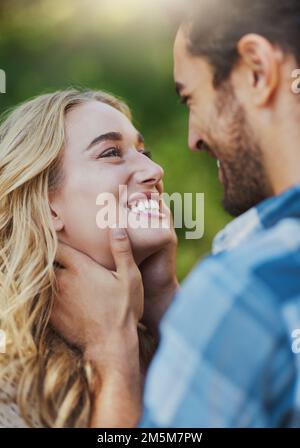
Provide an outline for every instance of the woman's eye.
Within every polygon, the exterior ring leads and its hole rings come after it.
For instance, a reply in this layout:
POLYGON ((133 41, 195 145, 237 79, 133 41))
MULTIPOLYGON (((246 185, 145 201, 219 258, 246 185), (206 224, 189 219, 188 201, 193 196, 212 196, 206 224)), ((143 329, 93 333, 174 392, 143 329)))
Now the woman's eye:
POLYGON ((141 153, 150 159, 152 159, 152 155, 151 151, 142 151, 141 153))
POLYGON ((113 147, 111 148, 110 148, 101 153, 98 157, 97 155, 97 159, 102 158, 115 157, 119 157, 121 156, 121 152, 119 148, 113 147))

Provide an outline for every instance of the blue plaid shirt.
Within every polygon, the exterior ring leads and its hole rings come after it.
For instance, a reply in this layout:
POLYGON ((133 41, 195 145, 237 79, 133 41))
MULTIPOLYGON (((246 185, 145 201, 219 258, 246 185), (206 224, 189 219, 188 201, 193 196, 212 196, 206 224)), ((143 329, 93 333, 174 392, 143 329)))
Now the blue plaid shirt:
POLYGON ((147 375, 144 398, 144 414, 139 427, 300 427, 300 355, 295 348, 294 330, 300 329, 300 184, 281 195, 266 200, 231 223, 215 238, 212 255, 201 262, 186 280, 160 324, 161 342, 147 375))

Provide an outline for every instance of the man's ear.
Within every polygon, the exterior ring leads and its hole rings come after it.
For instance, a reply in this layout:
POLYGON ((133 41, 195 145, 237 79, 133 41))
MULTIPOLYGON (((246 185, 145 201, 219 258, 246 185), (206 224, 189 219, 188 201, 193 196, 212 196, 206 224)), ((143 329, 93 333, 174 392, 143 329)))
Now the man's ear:
POLYGON ((248 86, 250 89, 251 97, 255 103, 256 106, 265 106, 272 98, 280 82, 280 66, 283 59, 283 53, 279 48, 274 46, 266 39, 262 36, 255 34, 248 34, 243 36, 238 43, 238 52, 240 56, 240 61, 244 69, 248 72, 247 80, 248 86))
POLYGON ((50 200, 49 203, 51 211, 52 221, 54 225, 56 232, 62 231, 64 227, 64 223, 60 216, 59 211, 58 213, 58 208, 55 202, 50 200))

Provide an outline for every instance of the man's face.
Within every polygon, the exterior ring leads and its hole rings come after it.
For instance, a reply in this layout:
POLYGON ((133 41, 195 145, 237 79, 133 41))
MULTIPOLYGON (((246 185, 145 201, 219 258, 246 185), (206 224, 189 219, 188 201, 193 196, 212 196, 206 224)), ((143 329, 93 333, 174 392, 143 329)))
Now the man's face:
POLYGON ((219 178, 224 187, 224 196, 223 203, 225 210, 234 216, 238 216, 268 197, 268 192, 266 176, 263 165, 263 157, 254 133, 247 119, 246 111, 236 98, 233 86, 229 79, 216 89, 213 84, 213 70, 204 57, 192 56, 188 50, 188 41, 185 33, 181 28, 177 34, 174 47, 174 73, 177 91, 189 110, 189 147, 195 151, 205 151, 218 160, 219 172, 219 178))

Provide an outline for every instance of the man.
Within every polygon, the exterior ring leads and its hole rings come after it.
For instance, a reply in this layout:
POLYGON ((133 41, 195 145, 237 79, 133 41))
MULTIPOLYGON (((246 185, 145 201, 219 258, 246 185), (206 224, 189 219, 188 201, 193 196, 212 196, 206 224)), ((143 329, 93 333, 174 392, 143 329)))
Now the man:
MULTIPOLYGON (((189 110, 189 145, 192 150, 205 150, 218 160, 220 181, 224 184, 224 206, 236 219, 215 238, 211 256, 199 264, 182 286, 160 324, 160 344, 147 376, 144 398, 144 411, 139 427, 265 427, 300 426, 300 355, 293 352, 293 335, 300 325, 300 98, 292 91, 293 73, 300 65, 300 0, 251 0, 198 0, 192 13, 179 29, 174 46, 175 78, 177 90, 189 110)), ((129 249, 123 239, 123 255, 129 249)))

